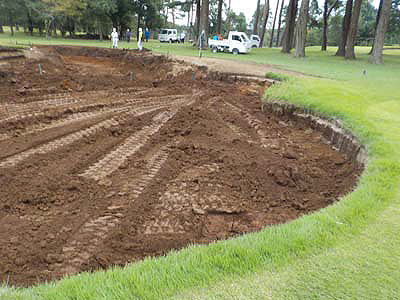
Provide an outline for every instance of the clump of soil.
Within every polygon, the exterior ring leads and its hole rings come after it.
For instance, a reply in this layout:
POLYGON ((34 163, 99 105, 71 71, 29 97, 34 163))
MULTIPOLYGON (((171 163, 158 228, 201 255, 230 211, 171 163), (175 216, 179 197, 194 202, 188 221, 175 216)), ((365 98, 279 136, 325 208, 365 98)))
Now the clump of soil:
POLYGON ((189 66, 181 68, 164 57, 145 52, 73 47, 44 47, 39 49, 47 57, 10 63, 8 71, 15 75, 14 83, 8 79, 0 81, 0 255, 0 280, 23 286, 83 271, 124 264, 184 247, 190 243, 205 243, 259 230, 269 225, 283 223, 331 204, 353 189, 361 170, 346 157, 325 144, 319 132, 284 122, 271 113, 263 113, 260 108, 260 93, 265 86, 247 81, 233 81, 221 75, 218 81, 203 69, 189 66), (37 69, 39 62, 45 72, 41 76, 37 69))

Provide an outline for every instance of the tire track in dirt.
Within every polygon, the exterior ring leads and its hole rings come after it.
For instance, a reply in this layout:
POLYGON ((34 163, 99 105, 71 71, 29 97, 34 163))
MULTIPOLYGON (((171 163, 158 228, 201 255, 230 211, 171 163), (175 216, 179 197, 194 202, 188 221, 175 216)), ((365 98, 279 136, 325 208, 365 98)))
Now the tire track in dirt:
POLYGON ((183 172, 174 180, 169 183, 165 192, 159 198, 153 210, 152 218, 144 223, 138 231, 142 234, 148 235, 157 234, 182 234, 193 229, 191 223, 187 221, 193 211, 198 214, 204 214, 208 211, 217 211, 223 207, 221 198, 216 195, 212 194, 205 197, 193 192, 188 186, 186 181, 190 178, 192 173, 196 173, 199 178, 205 178, 209 175, 218 171, 219 167, 216 163, 203 165, 183 172), (175 216, 179 213, 179 218, 175 216), (213 203, 210 205, 206 203, 213 203))
POLYGON ((0 123, 10 121, 14 121, 25 118, 37 116, 45 114, 44 110, 48 110, 50 108, 55 108, 80 103, 84 103, 81 105, 75 106, 76 109, 84 109, 88 110, 92 108, 118 105, 126 103, 131 103, 141 99, 147 99, 151 100, 157 98, 150 95, 150 97, 143 97, 137 98, 137 96, 141 96, 148 93, 145 89, 134 92, 130 92, 126 91, 122 92, 116 92, 111 90, 86 92, 82 94, 61 94, 63 96, 41 101, 31 102, 24 104, 9 104, 0 106, 0 123), (108 101, 98 101, 100 98, 106 98, 108 101), (118 101, 111 101, 115 99, 118 101), (93 104, 89 102, 94 101, 93 104))
MULTIPOLYGON (((11 156, 0 162, 0 168, 12 167, 16 165, 20 162, 29 157, 36 154, 45 154, 49 152, 53 151, 61 147, 71 144, 76 141, 80 139, 94 134, 102 130, 109 128, 113 126, 118 126, 125 119, 129 117, 135 117, 163 108, 162 106, 155 106, 157 107, 143 108, 138 108, 133 110, 129 112, 120 120, 116 117, 103 121, 90 127, 83 130, 69 134, 61 138, 57 139, 45 144, 38 147, 33 148, 11 156)), ((127 107, 126 110, 130 110, 130 107, 127 107)))
POLYGON ((86 136, 89 136, 101 130, 115 126, 119 125, 115 118, 114 118, 101 122, 88 128, 65 136, 59 139, 52 141, 41 146, 24 151, 21 153, 11 156, 0 162, 0 168, 12 167, 16 165, 20 162, 29 157, 36 154, 45 154, 49 152, 53 151, 59 148, 70 144, 86 136))
MULTIPOLYGON (((63 119, 55 121, 49 124, 40 124, 26 129, 22 135, 26 135, 35 133, 63 126, 71 125, 75 122, 86 120, 115 112, 122 111, 122 109, 109 109, 105 110, 92 112, 84 112, 73 114, 63 119)), ((0 134, 0 141, 12 138, 14 136, 11 134, 0 134)))
MULTIPOLYGON (((125 185, 124 190, 129 190, 129 195, 128 200, 123 201, 116 199, 107 209, 107 211, 95 219, 92 219, 83 224, 70 240, 63 248, 63 263, 58 266, 64 274, 73 274, 79 272, 82 265, 90 259, 94 253, 95 254, 99 244, 105 239, 110 231, 118 225, 124 216, 123 212, 127 211, 127 206, 131 205, 142 193, 158 173, 168 158, 170 153, 170 145, 166 145, 158 150, 148 161, 145 172, 137 179, 125 185)), ((153 118, 155 124, 145 127, 124 141, 124 143, 108 154, 98 162, 90 167, 83 173, 80 176, 97 180, 105 177, 113 172, 131 156, 147 143, 151 136, 157 132, 171 119, 172 119, 183 105, 189 106, 193 104, 199 95, 199 93, 195 93, 190 101, 177 99, 173 104, 171 111, 167 111, 160 113, 153 118)))
POLYGON ((247 122, 256 132, 260 140, 261 144, 261 146, 265 148, 268 147, 269 143, 267 137, 266 139, 267 134, 262 128, 262 122, 256 118, 246 111, 228 102, 224 103, 229 106, 234 112, 242 116, 247 122))
MULTIPOLYGON (((144 107, 150 107, 158 105, 168 101, 169 100, 177 100, 189 95, 185 95, 179 96, 154 97, 148 98, 139 98, 126 101, 120 103, 126 103, 122 107, 112 108, 102 108, 98 111, 81 112, 75 113, 63 119, 54 121, 49 124, 44 124, 34 125, 30 128, 27 126, 24 133, 18 135, 21 136, 31 134, 63 126, 71 125, 73 123, 89 119, 93 119, 113 113, 117 113, 125 111, 132 107, 134 105, 140 105, 144 107)), ((8 133, 0 134, 0 141, 12 138, 14 134, 8 133)), ((98 106, 98 103, 93 105, 98 106)))
POLYGON ((67 96, 63 98, 58 98, 53 100, 49 100, 34 102, 34 104, 17 104, 5 105, 0 108, 4 113, 0 114, 7 117, 0 119, 0 122, 4 122, 12 120, 17 120, 19 115, 21 117, 28 116, 32 116, 36 113, 48 107, 56 107, 76 103, 81 100, 74 98, 70 96, 67 96))
POLYGON ((124 92, 116 93, 115 89, 98 90, 79 92, 68 92, 52 94, 47 94, 34 96, 22 97, 20 101, 21 101, 26 105, 43 101, 56 101, 57 99, 64 98, 71 96, 75 96, 76 98, 92 96, 109 96, 115 95, 117 96, 133 92, 144 93, 148 92, 147 88, 141 87, 126 87, 124 92))
MULTIPOLYGON (((93 103, 86 103, 72 107, 66 107, 66 109, 72 109, 85 112, 98 108, 112 107, 122 105, 134 104, 138 104, 142 102, 146 102, 154 100, 174 100, 178 98, 183 98, 189 95, 184 94, 180 95, 171 95, 160 97, 157 96, 153 97, 133 97, 130 93, 129 98, 124 99, 119 97, 118 100, 113 102, 111 101, 104 101, 102 102, 95 99, 93 103)), ((17 121, 34 117, 44 116, 48 112, 40 110, 36 111, 22 113, 11 115, 7 115, 7 117, 3 119, 0 119, 0 124, 3 123, 13 121, 17 121)), ((79 103, 83 101, 78 101, 75 103, 79 103)))
POLYGON ((130 194, 128 200, 122 203, 114 201, 103 214, 96 218, 90 220, 83 224, 62 249, 62 263, 57 266, 64 274, 73 274, 79 272, 82 265, 90 259, 96 252, 99 245, 107 236, 109 232, 119 224, 124 215, 122 212, 126 211, 127 207, 133 203, 156 176, 168 158, 170 153, 170 146, 166 145, 158 150, 150 159, 146 167, 146 171, 134 183, 129 185, 130 194))
POLYGON ((156 123, 145 127, 125 140, 125 142, 116 149, 108 154, 102 159, 90 167, 79 176, 91 179, 99 180, 111 174, 131 156, 135 154, 138 150, 146 144, 153 134, 159 131, 162 126, 175 115, 177 111, 173 111, 171 112, 162 112, 153 119, 156 123))
MULTIPOLYGON (((138 150, 146 144, 151 137, 153 135, 161 129, 170 119, 174 117, 182 105, 190 105, 196 100, 180 100, 182 99, 179 95, 174 102, 170 103, 172 108, 171 111, 162 112, 153 118, 154 124, 145 127, 125 140, 125 142, 116 149, 108 154, 102 159, 88 168, 87 170, 80 174, 80 176, 90 179, 99 180, 109 175, 116 170, 131 156, 135 154, 138 150)), ((168 108, 164 105, 158 105, 155 109, 168 108)))

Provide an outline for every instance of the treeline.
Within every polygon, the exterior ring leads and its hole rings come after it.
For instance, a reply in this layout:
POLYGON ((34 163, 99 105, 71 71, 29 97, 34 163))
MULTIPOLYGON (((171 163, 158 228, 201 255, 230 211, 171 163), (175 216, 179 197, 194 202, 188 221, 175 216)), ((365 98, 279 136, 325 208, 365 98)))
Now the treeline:
MULTIPOLYGON (((310 44, 321 44, 321 50, 326 51, 328 44, 338 46, 336 56, 342 56, 347 59, 355 59, 355 46, 360 39, 366 41, 370 39, 372 47, 370 54, 370 63, 382 63, 382 52, 385 40, 385 35, 389 35, 391 40, 399 42, 400 38, 400 0, 380 0, 379 7, 375 8, 370 0, 325 0, 322 10, 316 0, 279 0, 274 12, 270 11, 270 0, 258 0, 252 23, 252 33, 260 35, 263 42, 269 37, 269 42, 263 43, 270 46, 282 46, 282 53, 289 53, 294 49, 294 57, 304 57, 306 46, 310 44), (269 21, 272 28, 269 30, 265 30, 269 21), (331 40, 333 35, 335 39, 331 40)), ((206 14, 211 0, 202 0, 200 7, 199 30, 209 31, 206 14)), ((226 21, 229 27, 229 8, 226 21)))
POLYGON ((274 12, 270 8, 270 0, 258 0, 253 19, 250 24, 246 24, 246 18, 243 13, 235 14, 231 9, 231 0, 60 0, 0 0, 0 34, 4 25, 10 26, 12 32, 20 27, 28 34, 36 32, 50 36, 59 33, 63 36, 75 37, 77 33, 84 33, 86 38, 102 39, 110 33, 112 27, 116 27, 122 36, 128 27, 135 32, 139 27, 148 28, 153 32, 162 27, 176 27, 177 19, 191 40, 197 41, 200 32, 204 31, 206 36, 213 34, 225 34, 231 30, 245 31, 260 35, 263 45, 282 47, 283 53, 290 53, 293 49, 296 57, 305 57, 305 46, 320 44, 322 52, 326 50, 328 45, 338 46, 337 55, 350 59, 355 59, 354 47, 360 40, 364 44, 373 45, 371 52, 371 63, 382 63, 382 50, 385 38, 398 43, 400 39, 400 0, 381 0, 378 8, 373 7, 372 0, 324 0, 323 7, 319 7, 318 0, 278 0, 274 12))
MULTIPOLYGON (((0 33, 3 33, 3 25, 10 26, 12 36, 21 26, 27 34, 32 35, 37 32, 41 35, 45 35, 49 37, 58 33, 64 36, 75 37, 79 33, 85 33, 85 37, 102 38, 109 35, 113 26, 122 34, 129 28, 137 31, 139 27, 152 29, 154 31, 164 27, 176 27, 176 20, 181 19, 188 20, 185 29, 193 39, 197 33, 199 18, 201 0, 184 0, 180 1, 168 0, 0 0, 0 33)), ((237 15, 229 9, 224 1, 216 0, 211 0, 209 6, 209 28, 215 30, 218 25, 224 32, 233 28, 243 31, 247 29, 246 16, 242 13, 237 15), (222 10, 230 11, 228 19, 231 26, 227 26, 226 22, 222 23, 222 10)))
POLYGON ((116 27, 121 34, 128 28, 132 29, 142 27, 159 28, 166 22, 166 17, 163 13, 165 6, 163 0, 1 0, 0 5, 0 33, 2 30, 2 25, 6 25, 10 27, 12 35, 15 29, 22 27, 25 32, 32 35, 37 31, 41 34, 45 34, 49 36, 60 33, 63 37, 67 35, 73 37, 78 32, 83 32, 90 36, 102 39, 102 38, 110 33, 112 27, 116 27))
POLYGON ((336 55, 345 57, 347 59, 355 59, 354 47, 357 43, 362 44, 372 45, 370 62, 375 63, 382 63, 382 51, 385 39, 385 33, 389 41, 399 42, 400 38, 400 0, 381 0, 378 9, 373 6, 372 1, 366 0, 325 0, 323 8, 319 9, 317 1, 301 0, 301 6, 298 10, 299 0, 287 0, 289 1, 285 17, 286 26, 283 38, 279 42, 282 46, 282 51, 288 53, 294 48, 296 57, 301 57, 305 56, 305 46, 308 41, 311 44, 321 44, 321 50, 325 52, 328 44, 338 46, 336 55))

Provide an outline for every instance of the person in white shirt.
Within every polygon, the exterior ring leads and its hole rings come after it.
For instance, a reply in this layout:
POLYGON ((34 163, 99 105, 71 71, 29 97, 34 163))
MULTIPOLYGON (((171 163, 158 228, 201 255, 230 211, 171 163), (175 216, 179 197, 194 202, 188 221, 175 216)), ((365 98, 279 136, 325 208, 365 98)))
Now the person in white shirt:
POLYGON ((183 43, 184 43, 186 35, 185 31, 184 33, 183 31, 180 35, 180 42, 183 43))
POLYGON ((143 33, 142 28, 139 28, 138 43, 138 47, 139 51, 142 51, 143 47, 142 46, 143 33))
POLYGON ((113 30, 111 34, 112 46, 112 48, 118 48, 118 42, 119 38, 118 38, 119 36, 116 30, 116 28, 113 28, 113 30))

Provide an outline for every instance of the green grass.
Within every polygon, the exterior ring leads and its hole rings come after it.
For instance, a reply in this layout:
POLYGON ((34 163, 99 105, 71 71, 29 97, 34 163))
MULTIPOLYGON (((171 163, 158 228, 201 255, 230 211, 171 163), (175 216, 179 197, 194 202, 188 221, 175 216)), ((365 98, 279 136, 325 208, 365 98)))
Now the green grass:
MULTIPOLYGON (((399 190, 400 168, 400 94, 398 90, 400 83, 400 54, 398 50, 385 50, 384 55, 385 66, 375 66, 367 63, 367 49, 357 48, 358 60, 349 62, 334 56, 334 48, 322 54, 318 47, 307 48, 306 59, 295 59, 291 56, 281 54, 278 49, 258 49, 247 55, 215 54, 207 52, 205 56, 254 61, 323 77, 319 78, 293 78, 267 90, 265 99, 286 101, 312 109, 325 116, 340 118, 345 127, 353 131, 368 148, 369 157, 368 166, 354 192, 344 197, 341 201, 318 212, 280 226, 274 226, 257 233, 245 235, 234 239, 205 246, 192 246, 164 257, 150 258, 122 269, 118 268, 89 274, 82 274, 59 281, 27 289, 0 288, 0 299, 165 299, 171 297, 175 299, 397 299, 400 294, 400 234, 400 201, 399 190), (362 73, 363 69, 367 70, 366 77, 362 73)), ((181 55, 197 55, 196 51, 188 45, 171 45, 152 42, 147 46, 155 51, 181 55)), ((101 46, 109 46, 109 42, 34 39, 35 44, 44 43, 101 46)), ((6 35, 0 35, 0 44, 12 44, 12 40, 6 35)), ((29 38, 17 36, 19 42, 29 42, 29 38)))
POLYGON ((290 77, 286 75, 282 74, 280 74, 272 72, 267 72, 265 75, 266 78, 273 79, 279 81, 286 81, 290 79, 290 77))

